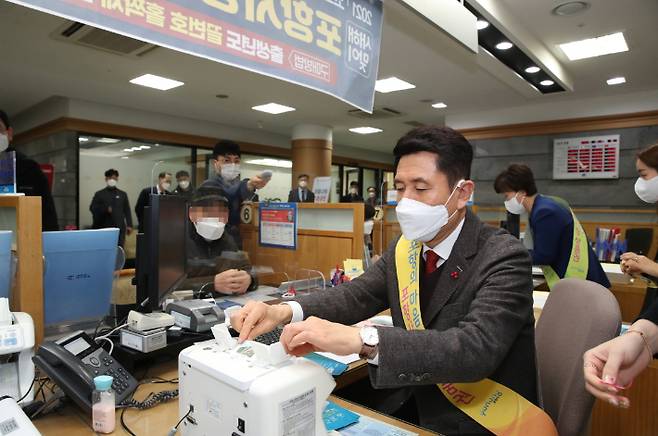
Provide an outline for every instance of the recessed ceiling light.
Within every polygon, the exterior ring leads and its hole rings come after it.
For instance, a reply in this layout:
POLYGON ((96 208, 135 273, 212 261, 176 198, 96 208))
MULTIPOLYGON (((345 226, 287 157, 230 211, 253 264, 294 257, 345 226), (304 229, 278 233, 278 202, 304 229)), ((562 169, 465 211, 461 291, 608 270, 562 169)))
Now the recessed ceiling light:
POLYGON ((536 66, 529 66, 531 67, 527 67, 525 70, 526 73, 532 74, 536 73, 540 71, 540 68, 536 66))
POLYGON ((585 10, 589 8, 590 4, 584 1, 570 1, 559 5, 552 9, 552 14, 560 16, 567 16, 576 14, 585 10))
POLYGON ((130 151, 139 151, 141 150, 140 147, 132 147, 131 146, 130 151))
POLYGON ((85 137, 79 137, 79 142, 85 142, 89 141, 89 138, 85 137))
POLYGON ((440 109, 442 108, 446 108, 447 106, 446 104, 442 102, 440 102, 430 105, 434 108, 440 109))
POLYGON ((157 143, 153 145, 156 147, 159 147, 161 145, 157 143))
POLYGON ((507 50, 513 47, 513 45, 512 43, 507 41, 505 41, 498 43, 495 47, 499 50, 507 50))
POLYGON ((129 159, 129 157, 127 156, 122 156, 121 159, 129 159))
POLYGON ((622 32, 611 34, 598 37, 561 44, 559 46, 568 58, 571 61, 606 55, 616 53, 628 51, 628 47, 622 32))
POLYGON ((143 145, 139 147, 142 150, 147 150, 151 148, 151 147, 147 145, 143 145))
POLYGON ((267 103, 269 104, 260 105, 252 107, 253 110, 264 112, 272 114, 279 114, 296 110, 295 108, 282 105, 275 103, 267 103))
POLYGON ((121 141, 120 139, 110 138, 104 138, 106 137, 96 140, 96 142, 101 143, 112 144, 117 143, 121 141))
POLYGON ((479 19, 476 22, 476 26, 477 30, 481 30, 485 29, 489 26, 489 22, 485 20, 479 19))
POLYGON ((179 81, 174 80, 159 76, 151 74, 145 74, 138 77, 131 80, 130 79, 130 83, 143 86, 165 91, 184 85, 184 83, 179 81))
POLYGON ((540 85, 545 86, 545 87, 554 85, 554 81, 550 80, 544 80, 540 82, 540 85))
POLYGON ((415 88, 416 86, 412 84, 400 79, 396 77, 389 77, 389 78, 377 80, 375 86, 375 91, 382 93, 387 93, 415 88))
POLYGON ((382 132, 382 129, 371 127, 359 127, 355 128, 350 128, 349 131, 354 133, 363 134, 371 134, 375 133, 382 132))
POLYGON ((131 148, 126 148, 122 150, 125 152, 133 152, 133 149, 131 148))
POLYGON ((614 77, 607 80, 607 84, 610 85, 616 85, 626 83, 626 81, 625 77, 620 77, 614 77))

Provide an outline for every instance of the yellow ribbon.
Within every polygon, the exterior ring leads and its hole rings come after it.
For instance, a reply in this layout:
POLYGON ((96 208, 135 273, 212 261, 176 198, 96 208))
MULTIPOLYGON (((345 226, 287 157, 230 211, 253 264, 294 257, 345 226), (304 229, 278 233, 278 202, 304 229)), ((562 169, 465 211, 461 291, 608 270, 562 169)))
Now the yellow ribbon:
MULTIPOLYGON (((451 403, 485 428, 497 435, 514 436, 558 436, 553 420, 540 408, 517 393, 501 384, 489 379, 484 379, 474 383, 449 383, 437 384, 438 388, 451 403)), ((406 330, 424 330, 419 301, 419 264, 422 245, 416 241, 408 241, 402 236, 397 243, 395 256, 400 305, 406 330)))

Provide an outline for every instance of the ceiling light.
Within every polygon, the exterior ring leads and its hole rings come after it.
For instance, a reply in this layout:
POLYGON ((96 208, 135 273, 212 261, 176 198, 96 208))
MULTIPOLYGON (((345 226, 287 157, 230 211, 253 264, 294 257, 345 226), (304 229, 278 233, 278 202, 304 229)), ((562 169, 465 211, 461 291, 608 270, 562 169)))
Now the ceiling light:
POLYGON ((296 110, 295 108, 282 105, 275 103, 267 103, 269 104, 260 105, 252 107, 253 110, 264 112, 272 114, 279 114, 296 110))
POLYGON ((292 168, 292 161, 288 160, 280 160, 268 158, 263 158, 261 159, 254 159, 245 161, 246 164, 250 164, 257 165, 273 167, 288 168, 292 168))
POLYGON ((440 102, 430 105, 434 108, 439 109, 446 108, 447 106, 446 104, 442 102, 440 102))
POLYGON ((79 139, 78 139, 80 143, 89 141, 89 138, 85 137, 79 137, 79 139))
POLYGON ((616 33, 588 39, 561 44, 559 46, 566 55, 570 61, 601 56, 609 54, 628 51, 628 47, 622 32, 616 33))
POLYGON ((539 72, 541 69, 539 67, 535 66, 529 66, 531 67, 527 67, 525 70, 526 73, 533 74, 539 72))
POLYGON ((512 43, 507 41, 505 41, 498 43, 495 47, 499 50, 507 50, 513 47, 513 45, 512 43))
POLYGON ((147 145, 143 145, 138 148, 141 150, 147 150, 151 148, 151 147, 147 145))
POLYGON ((382 132, 382 129, 371 127, 359 127, 355 128, 350 128, 349 131, 354 133, 363 134, 371 134, 375 133, 382 132))
POLYGON ((132 147, 131 146, 130 151, 139 151, 141 150, 140 147, 132 147))
POLYGON ((476 26, 477 30, 481 30, 485 29, 489 26, 489 22, 485 20, 480 19, 476 21, 476 26))
POLYGON ((117 143, 122 141, 120 139, 110 138, 108 138, 104 137, 104 138, 97 139, 96 142, 101 143, 112 144, 117 143))
POLYGON ((607 82, 608 85, 616 85, 626 83, 626 81, 625 77, 615 77, 608 79, 607 82))
POLYGON ((545 86, 545 87, 554 85, 554 81, 550 80, 544 80, 540 82, 540 85, 545 86))
POLYGON ((382 93, 387 93, 415 88, 416 86, 412 84, 400 79, 396 77, 389 77, 389 78, 377 80, 375 86, 375 91, 382 93))
POLYGON ((122 156, 121 159, 129 159, 129 157, 127 156, 122 156))
POLYGON ((153 145, 156 147, 159 147, 161 145, 157 143, 153 145))
POLYGON ((131 148, 126 148, 122 150, 125 152, 133 152, 133 149, 131 148))
POLYGON ((174 80, 159 76, 151 74, 146 74, 130 80, 130 83, 143 86, 165 91, 184 85, 184 83, 179 81, 174 80))
POLYGON ((585 10, 589 8, 590 4, 584 1, 570 1, 559 5, 552 9, 552 14, 560 16, 567 16, 576 14, 585 10))

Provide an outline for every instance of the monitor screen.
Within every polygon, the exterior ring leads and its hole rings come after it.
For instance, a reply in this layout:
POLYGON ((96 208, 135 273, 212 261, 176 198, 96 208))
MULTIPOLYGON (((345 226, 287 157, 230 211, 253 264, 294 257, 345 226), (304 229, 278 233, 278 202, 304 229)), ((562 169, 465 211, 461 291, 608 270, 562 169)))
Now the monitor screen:
POLYGON ((143 246, 138 248, 138 256, 137 263, 139 271, 138 275, 145 272, 147 277, 138 278, 138 284, 141 280, 142 293, 138 289, 138 298, 147 297, 149 303, 144 305, 144 309, 153 310, 159 308, 169 293, 175 290, 178 285, 185 279, 186 263, 186 235, 187 203, 184 197, 173 195, 159 195, 151 194, 150 207, 145 209, 145 215, 146 223, 143 246), (147 295, 142 295, 144 290, 147 295))

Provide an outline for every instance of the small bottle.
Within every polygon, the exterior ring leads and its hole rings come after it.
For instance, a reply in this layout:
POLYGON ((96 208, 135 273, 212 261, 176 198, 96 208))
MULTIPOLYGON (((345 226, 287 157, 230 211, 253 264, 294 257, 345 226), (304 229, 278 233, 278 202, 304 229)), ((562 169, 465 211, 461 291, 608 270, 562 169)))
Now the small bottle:
POLYGON ((101 433, 112 433, 115 428, 115 394, 111 388, 113 380, 111 376, 102 375, 94 378, 95 389, 92 394, 92 418, 94 431, 101 433))

